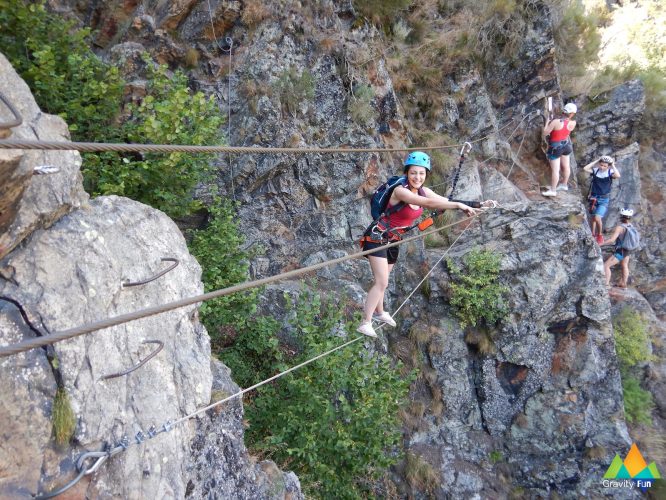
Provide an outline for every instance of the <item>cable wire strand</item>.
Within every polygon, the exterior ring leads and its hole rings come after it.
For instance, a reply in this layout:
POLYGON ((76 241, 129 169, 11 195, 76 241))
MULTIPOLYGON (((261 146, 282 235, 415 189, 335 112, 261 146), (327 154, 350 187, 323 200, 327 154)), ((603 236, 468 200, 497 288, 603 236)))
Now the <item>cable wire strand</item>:
MULTIPOLYGON (((25 340, 14 344, 0 348, 0 358, 20 353, 34 348, 52 344, 98 330, 107 328, 175 309, 187 306, 253 288, 305 274, 319 269, 377 252, 376 248, 351 254, 269 277, 251 281, 199 295, 182 299, 97 321, 73 328, 53 333, 49 335, 25 340)), ((471 219, 467 218, 396 242, 385 245, 378 248, 389 248, 420 239, 434 233, 456 225, 471 219)))

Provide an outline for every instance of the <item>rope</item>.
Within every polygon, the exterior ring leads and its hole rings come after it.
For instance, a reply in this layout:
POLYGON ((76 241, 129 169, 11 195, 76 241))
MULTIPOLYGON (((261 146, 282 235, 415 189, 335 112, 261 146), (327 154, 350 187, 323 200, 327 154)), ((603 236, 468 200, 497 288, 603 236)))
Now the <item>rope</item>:
POLYGON ((11 140, 0 140, 0 149, 14 149, 55 150, 64 151, 75 150, 83 152, 104 152, 108 151, 123 152, 147 152, 170 153, 176 152, 201 153, 267 154, 286 153, 306 154, 321 153, 325 154, 346 153, 379 153, 451 149, 458 148, 461 144, 438 146, 423 146, 416 148, 310 148, 262 147, 212 146, 178 145, 150 144, 104 143, 58 141, 29 140, 9 139, 11 140))
MULTIPOLYGON (((108 151, 123 152, 146 152, 169 153, 177 152, 198 153, 265 154, 285 153, 302 154, 320 153, 324 154, 347 153, 382 153, 441 150, 448 149, 456 149, 465 143, 437 146, 427 146, 396 148, 289 148, 267 147, 209 146, 150 144, 104 143, 60 141, 5 139, 0 141, 0 149, 32 149, 36 150, 65 151, 76 150, 82 152, 104 152, 108 151)), ((472 144, 482 141, 489 137, 498 133, 511 124, 510 120, 506 125, 480 138, 468 142, 472 144)))
MULTIPOLYGON (((159 431, 153 425, 145 436, 141 430, 137 433, 134 443, 130 443, 125 436, 119 445, 104 452, 87 452, 82 454, 76 462, 80 472, 76 477, 64 486, 52 492, 39 496, 39 500, 56 497, 73 486, 85 475, 97 471, 106 460, 127 449, 132 445, 141 443, 146 439, 151 439, 162 433, 169 432, 173 427, 224 403, 239 397, 248 392, 267 384, 322 358, 351 345, 365 337, 361 335, 290 368, 262 381, 182 417, 173 422, 169 421, 165 422, 159 431), (83 462, 88 458, 97 458, 96 463, 88 469, 83 468, 83 462)), ((423 278, 415 287, 393 314, 394 317, 409 300, 422 284, 470 226, 465 228, 423 278)), ((385 325, 381 325, 377 328, 381 328, 385 325)))
MULTIPOLYGON (((155 315, 164 312, 235 293, 305 274, 319 269, 374 253, 378 249, 373 249, 359 252, 269 277, 243 283, 222 289, 156 306, 151 307, 79 326, 74 328, 53 333, 47 336, 29 339, 7 346, 0 348, 0 358, 20 353, 37 347, 41 347, 89 333, 93 331, 107 328, 138 319, 155 315)), ((461 220, 396 242, 385 245, 380 248, 389 248, 422 238, 458 224, 468 219, 461 220)))

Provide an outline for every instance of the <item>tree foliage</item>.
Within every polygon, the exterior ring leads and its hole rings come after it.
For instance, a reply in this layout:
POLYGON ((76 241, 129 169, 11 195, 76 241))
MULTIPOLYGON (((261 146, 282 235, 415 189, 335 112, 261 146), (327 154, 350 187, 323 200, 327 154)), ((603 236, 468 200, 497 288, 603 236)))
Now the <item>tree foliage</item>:
MULTIPOLYGON (((287 376, 275 384, 263 387, 245 413, 250 423, 248 435, 252 448, 264 453, 270 453, 273 458, 295 470, 304 483, 307 494, 322 498, 363 498, 361 480, 376 478, 380 472, 400 459, 397 449, 401 436, 398 412, 402 402, 407 399, 410 377, 403 377, 385 355, 373 355, 351 347, 336 352, 301 369, 297 376, 287 376)), ((292 366, 345 342, 344 332, 352 331, 351 324, 344 324, 339 307, 332 301, 323 300, 317 295, 304 291, 292 306, 293 314, 291 322, 299 352, 288 362, 292 366)), ((276 370, 282 368, 281 364, 276 364, 276 370)))
POLYGON ((42 110, 60 116, 67 121, 74 140, 93 141, 104 139, 109 126, 113 126, 114 121, 120 110, 119 103, 123 94, 124 83, 116 67, 103 63, 90 49, 88 43, 89 29, 77 30, 72 21, 67 21, 46 11, 44 0, 30 3, 19 0, 0 0, 0 48, 31 89, 42 110))

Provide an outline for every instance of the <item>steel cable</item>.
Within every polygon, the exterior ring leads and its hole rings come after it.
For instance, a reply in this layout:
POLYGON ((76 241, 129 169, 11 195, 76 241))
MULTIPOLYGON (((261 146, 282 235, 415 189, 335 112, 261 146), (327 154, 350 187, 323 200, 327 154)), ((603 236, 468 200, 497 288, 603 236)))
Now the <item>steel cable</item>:
MULTIPOLYGON (((222 289, 156 306, 151 307, 90 323, 77 327, 50 334, 46 336, 29 339, 8 346, 0 347, 0 358, 20 353, 34 348, 41 347, 89 333, 93 331, 107 328, 175 309, 269 284, 278 281, 299 276, 319 269, 374 253, 378 249, 372 249, 359 252, 265 278, 246 282, 222 289)), ((393 243, 385 245, 379 248, 389 248, 420 239, 471 219, 467 218, 393 243)), ((472 219, 478 216, 474 215, 472 219)))

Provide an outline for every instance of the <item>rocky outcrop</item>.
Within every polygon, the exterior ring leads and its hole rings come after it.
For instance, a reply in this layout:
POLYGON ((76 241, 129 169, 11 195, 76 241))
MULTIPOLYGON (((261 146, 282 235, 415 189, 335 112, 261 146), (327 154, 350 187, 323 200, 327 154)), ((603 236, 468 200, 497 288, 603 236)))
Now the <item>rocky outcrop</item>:
MULTIPOLYGON (((192 459, 189 466, 188 474, 191 478, 187 485, 186 498, 239 498, 250 499, 261 498, 298 500, 303 498, 298 479, 293 473, 283 473, 270 460, 254 464, 248 454, 243 442, 243 407, 241 399, 234 399, 223 405, 213 408, 202 418, 195 438, 192 443, 192 459)), ((219 400, 241 390, 232 380, 228 368, 218 361, 212 361, 213 381, 212 393, 215 400, 219 400)))
MULTIPOLYGON (((210 403, 211 388, 234 393, 237 389, 224 366, 214 362, 212 374, 209 337, 198 319, 197 306, 189 306, 4 358, 0 358, 0 419, 3 423, 0 450, 0 497, 29 498, 38 492, 55 491, 77 475, 76 462, 82 452, 103 450, 123 442, 129 447, 78 482, 67 494, 77 497, 182 498, 205 489, 208 496, 246 498, 301 498, 298 480, 293 474, 283 474, 272 462, 253 464, 243 443, 242 408, 236 401, 225 414, 188 419, 175 426, 168 424, 210 403), (140 369, 122 374, 152 353, 159 345, 163 348, 140 369), (234 449, 233 456, 224 454, 227 449, 234 449), (205 446, 207 459, 200 456, 205 446)), ((121 197, 100 197, 74 211, 73 193, 88 198, 82 190, 79 154, 33 153, 18 153, 12 168, 30 173, 18 210, 7 218, 13 249, 0 260, 0 345, 4 346, 92 322, 202 293, 201 271, 176 224, 160 211, 121 197), (38 183, 31 173, 44 161, 57 164, 58 172, 50 175, 51 182, 38 183), (164 258, 175 259, 179 265, 157 280, 132 287, 165 268, 164 258)), ((7 67, 0 82, 13 78, 13 90, 25 91, 26 105, 20 93, 11 94, 2 86, 0 91, 9 94, 26 119, 25 126, 13 132, 23 138, 67 139, 65 123, 40 112, 22 81, 7 67)), ((5 191, 0 199, 9 206, 16 190, 5 191)), ((92 467, 95 461, 86 461, 82 467, 92 467)))
MULTIPOLYGON (((79 170, 81 159, 79 153, 74 151, 34 151, 0 150, 0 182, 4 188, 0 205, 0 258, 10 252, 28 235, 37 229, 48 227, 65 214, 83 205, 89 197, 82 188, 79 170)), ((67 124, 57 116, 45 114, 40 111, 27 85, 16 73, 4 56, 0 53, 0 90, 22 115, 23 123, 12 129, 9 138, 37 140, 70 140, 67 124)), ((5 105, 0 105, 0 120, 7 121, 13 117, 5 105)))
POLYGON ((637 139, 639 123, 645 111, 645 93, 642 82, 638 80, 633 80, 615 88, 606 94, 597 97, 598 101, 590 101, 579 113, 575 135, 575 148, 577 158, 583 165, 604 154, 614 155, 620 150, 628 146, 637 139))

